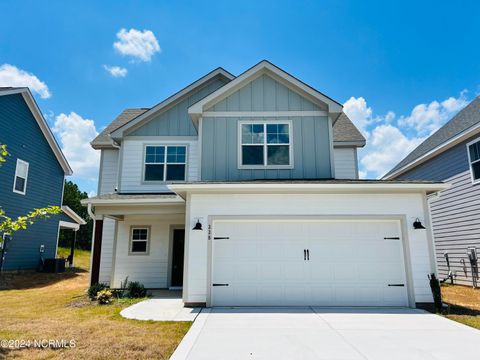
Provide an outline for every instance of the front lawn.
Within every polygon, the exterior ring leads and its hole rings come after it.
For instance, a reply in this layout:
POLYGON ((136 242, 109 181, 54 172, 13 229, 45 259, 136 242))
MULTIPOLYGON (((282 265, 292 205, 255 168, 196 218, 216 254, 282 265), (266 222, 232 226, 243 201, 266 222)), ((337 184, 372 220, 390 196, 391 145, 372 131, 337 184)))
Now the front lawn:
POLYGON ((470 287, 457 285, 450 285, 444 284, 441 289, 443 302, 449 305, 449 309, 445 316, 450 319, 478 329, 480 329, 480 289, 474 289, 470 287))
POLYGON ((46 274, 30 272, 4 276, 0 293, 0 340, 74 340, 76 346, 71 348, 57 349, 38 349, 33 348, 13 349, 0 348, 0 358, 5 357, 19 359, 44 359, 61 358, 84 359, 88 358, 109 359, 129 358, 142 359, 150 359, 155 358, 168 359, 191 325, 189 322, 161 322, 128 320, 121 317, 118 312, 138 300, 119 300, 110 305, 96 305, 90 302, 85 295, 88 283, 88 275, 89 253, 76 250, 75 263, 83 268, 70 269, 64 274, 46 274))

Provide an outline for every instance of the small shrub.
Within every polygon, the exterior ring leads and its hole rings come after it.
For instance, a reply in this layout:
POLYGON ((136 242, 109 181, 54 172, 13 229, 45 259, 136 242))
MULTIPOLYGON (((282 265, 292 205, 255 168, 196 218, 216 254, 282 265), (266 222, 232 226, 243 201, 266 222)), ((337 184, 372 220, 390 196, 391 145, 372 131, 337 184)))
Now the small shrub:
POLYGON ((91 300, 95 300, 97 296, 97 293, 107 288, 108 287, 104 284, 98 283, 91 285, 88 290, 88 295, 91 300))
POLYGON ((97 293, 96 298, 98 300, 99 304, 102 304, 103 305, 111 303, 113 299, 113 295, 111 290, 106 288, 97 293))
POLYGON ((135 281, 133 282, 129 282, 127 288, 127 297, 132 298, 138 298, 145 297, 146 295, 146 290, 143 284, 139 282, 135 281))

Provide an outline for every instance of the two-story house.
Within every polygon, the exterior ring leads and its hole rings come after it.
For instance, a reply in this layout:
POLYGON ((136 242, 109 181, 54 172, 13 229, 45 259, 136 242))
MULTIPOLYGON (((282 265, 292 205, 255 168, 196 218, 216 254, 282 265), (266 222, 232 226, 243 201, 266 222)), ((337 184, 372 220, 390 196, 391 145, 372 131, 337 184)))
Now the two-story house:
MULTIPOLYGON (((7 216, 14 218, 25 215, 36 208, 42 208, 50 206, 61 206, 62 202, 65 176, 72 175, 72 171, 31 93, 28 88, 2 87, 0 91, 0 144, 6 144, 9 155, 0 167, 0 206, 7 216)), ((12 237, 5 237, 5 241, 0 241, 0 270, 37 269, 45 258, 56 258, 59 232, 61 228, 77 230, 84 221, 68 207, 62 207, 62 214, 52 216, 46 220, 39 220, 25 230, 16 231, 12 237)))
POLYGON ((125 109, 91 144, 102 152, 98 196, 85 201, 95 222, 91 281, 107 283, 117 288, 125 278, 142 282, 149 288, 182 288, 185 305, 231 306, 254 305, 419 306, 432 301, 427 275, 435 272, 434 253, 426 200, 427 194, 443 189, 443 184, 428 182, 396 182, 358 179, 357 148, 365 146, 365 139, 342 111, 342 105, 267 61, 262 61, 236 77, 219 67, 152 108, 125 109), (428 229, 414 229, 413 224, 418 218, 428 229))
POLYGON ((478 96, 468 105, 415 149, 385 175, 385 179, 398 180, 422 180, 441 181, 451 184, 450 188, 429 199, 436 250, 436 258, 438 266, 439 275, 446 280, 450 274, 454 282, 464 285, 480 286, 480 281, 478 267, 478 259, 480 252, 480 100, 478 96))

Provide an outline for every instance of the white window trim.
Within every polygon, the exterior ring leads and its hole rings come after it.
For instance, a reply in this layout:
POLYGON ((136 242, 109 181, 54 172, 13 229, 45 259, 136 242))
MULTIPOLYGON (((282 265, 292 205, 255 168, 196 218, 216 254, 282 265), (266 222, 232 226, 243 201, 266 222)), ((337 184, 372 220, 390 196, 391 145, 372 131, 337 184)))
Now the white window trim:
POLYGON ((27 183, 28 179, 29 167, 29 163, 20 159, 17 159, 15 173, 13 185, 13 192, 16 193, 23 195, 26 195, 27 183), (26 165, 26 175, 25 179, 24 190, 23 192, 21 191, 16 190, 16 182, 17 178, 18 170, 19 163, 26 165))
POLYGON ((242 120, 238 122, 238 126, 237 131, 238 135, 237 137, 238 141, 237 154, 238 169, 273 169, 271 170, 280 169, 293 169, 294 165, 293 150, 293 128, 291 120, 285 120, 269 119, 267 120, 242 120), (267 165, 267 147, 266 124, 284 124, 288 125, 289 131, 289 144, 277 144, 280 145, 289 145, 289 165, 267 165), (247 125, 249 124, 264 125, 264 140, 263 144, 251 144, 254 145, 263 145, 264 159, 264 165, 243 165, 242 152, 242 125, 247 125))
MULTIPOLYGON (((150 249, 150 248, 151 226, 147 225, 132 225, 130 228, 129 244, 128 253, 129 256, 144 255, 149 255, 150 249), (144 252, 133 252, 132 249, 132 245, 134 241, 133 238, 133 231, 137 229, 146 230, 147 230, 147 240, 146 251, 144 252)), ((134 240, 137 241, 145 241, 143 240, 134 240)))
POLYGON ((142 177, 141 182, 146 185, 149 184, 167 184, 175 182, 186 182, 188 175, 188 166, 189 148, 189 144, 153 144, 149 143, 144 145, 143 153, 142 177), (164 164, 163 175, 163 180, 145 180, 145 169, 147 164, 162 164, 160 163, 146 163, 146 147, 165 147, 164 161, 163 166, 164 164), (185 163, 168 163, 169 164, 185 165, 184 180, 173 180, 166 181, 167 170, 167 151, 168 147, 185 147, 185 163))
MULTIPOLYGON (((480 138, 476 138, 476 139, 466 144, 466 146, 468 157, 469 166, 471 178, 473 184, 479 184, 480 182, 480 178, 475 180, 474 173, 472 165, 472 162, 470 154, 470 146, 476 143, 480 142, 480 138)), ((480 158, 479 160, 476 160, 475 163, 480 162, 480 158)))

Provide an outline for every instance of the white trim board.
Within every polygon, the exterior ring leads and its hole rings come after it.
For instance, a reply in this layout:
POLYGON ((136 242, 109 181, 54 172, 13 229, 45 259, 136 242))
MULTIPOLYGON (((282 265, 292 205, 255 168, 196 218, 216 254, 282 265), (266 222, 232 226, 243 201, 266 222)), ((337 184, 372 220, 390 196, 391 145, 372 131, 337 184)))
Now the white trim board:
POLYGON ((303 117, 322 116, 326 116, 329 114, 325 111, 265 111, 239 112, 235 111, 217 112, 207 111, 209 112, 204 112, 202 116, 205 118, 210 117, 303 117))

